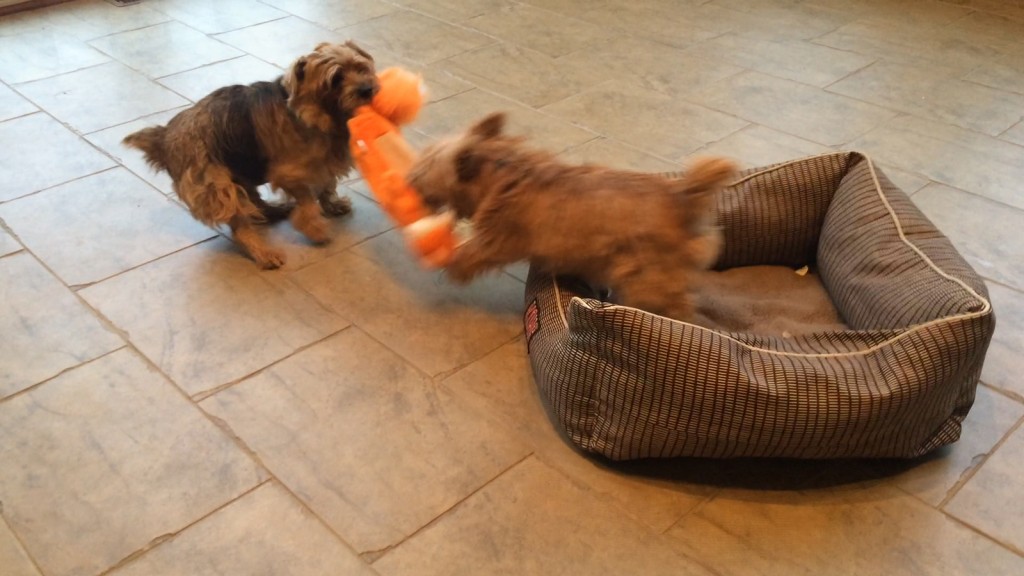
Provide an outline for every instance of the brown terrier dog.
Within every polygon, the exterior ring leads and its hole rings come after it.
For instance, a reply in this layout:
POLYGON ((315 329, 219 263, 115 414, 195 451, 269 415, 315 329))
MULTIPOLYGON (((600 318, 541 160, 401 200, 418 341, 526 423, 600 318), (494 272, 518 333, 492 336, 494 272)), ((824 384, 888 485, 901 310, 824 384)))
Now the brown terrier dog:
POLYGON ((408 173, 409 183, 433 210, 451 206, 459 218, 470 218, 474 231, 468 242, 458 247, 446 271, 454 281, 464 283, 487 270, 525 259, 546 272, 578 276, 612 289, 622 303, 676 319, 689 320, 693 311, 688 288, 692 275, 713 265, 723 242, 716 224, 716 193, 728 184, 737 169, 731 161, 719 158, 695 159, 680 179, 600 167, 567 165, 548 153, 523 148, 521 139, 502 135, 506 117, 501 113, 487 116, 462 135, 429 146, 408 173))
POLYGON ((321 43, 311 53, 297 59, 283 76, 274 81, 222 87, 172 118, 166 126, 149 127, 127 136, 122 143, 142 150, 150 166, 169 172, 176 192, 195 218, 211 226, 229 224, 234 237, 263 268, 277 268, 286 261, 282 252, 268 247, 253 225, 258 222, 279 220, 290 215, 294 227, 315 243, 329 241, 329 226, 320 211, 337 217, 351 212, 350 200, 336 196, 337 181, 351 170, 347 121, 357 107, 369 103, 379 88, 373 58, 353 42, 342 44, 321 43), (267 183, 296 201, 294 207, 267 204, 260 196, 256 187, 267 183))

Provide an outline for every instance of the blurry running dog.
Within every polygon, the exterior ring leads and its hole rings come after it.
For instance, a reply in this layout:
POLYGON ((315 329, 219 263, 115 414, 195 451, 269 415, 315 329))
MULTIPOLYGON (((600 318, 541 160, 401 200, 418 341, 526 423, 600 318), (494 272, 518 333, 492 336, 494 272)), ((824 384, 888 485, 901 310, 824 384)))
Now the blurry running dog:
POLYGON ((715 208, 718 194, 737 173, 734 162, 710 156, 693 160, 679 179, 589 165, 568 165, 552 154, 524 147, 523 139, 504 135, 505 116, 499 112, 482 119, 463 134, 428 146, 409 172, 408 181, 432 210, 451 208, 459 218, 471 219, 473 233, 456 251, 446 271, 452 280, 464 284, 483 272, 525 259, 550 274, 578 276, 611 289, 621 303, 680 320, 690 319, 693 311, 689 290, 693 275, 713 265, 723 244, 715 208))
POLYGON ((329 225, 322 213, 337 217, 351 212, 350 199, 336 196, 337 181, 352 169, 347 122, 357 107, 369 103, 379 88, 372 56, 351 41, 343 44, 320 43, 312 52, 297 59, 284 74, 276 80, 221 87, 171 119, 166 126, 149 127, 124 137, 123 144, 142 150, 151 167, 169 172, 177 194, 195 218, 211 226, 228 224, 235 239, 262 268, 277 268, 285 263, 284 253, 268 246, 253 224, 279 220, 289 216, 294 227, 316 244, 329 241, 329 225), (266 183, 295 201, 280 205, 269 204, 260 197, 256 187, 266 183))

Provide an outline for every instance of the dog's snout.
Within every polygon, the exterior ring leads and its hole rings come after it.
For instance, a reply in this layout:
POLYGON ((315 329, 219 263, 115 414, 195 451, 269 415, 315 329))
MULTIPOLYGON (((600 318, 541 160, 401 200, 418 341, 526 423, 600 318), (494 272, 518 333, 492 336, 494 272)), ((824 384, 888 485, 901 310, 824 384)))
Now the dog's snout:
POLYGON ((359 98, 369 100, 377 93, 377 88, 374 84, 366 83, 359 86, 357 90, 357 94, 359 98))

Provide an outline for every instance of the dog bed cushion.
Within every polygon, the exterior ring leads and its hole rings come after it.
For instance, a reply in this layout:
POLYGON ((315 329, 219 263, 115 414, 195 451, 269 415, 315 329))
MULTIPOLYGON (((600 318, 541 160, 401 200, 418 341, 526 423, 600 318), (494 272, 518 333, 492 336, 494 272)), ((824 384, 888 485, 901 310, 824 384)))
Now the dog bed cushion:
POLYGON ((915 457, 957 440, 973 398, 995 321, 983 281, 913 203, 866 157, 853 151, 818 156, 747 171, 719 197, 719 221, 726 241, 715 270, 697 299, 698 318, 695 324, 672 320, 602 299, 603 289, 572 278, 554 278, 532 267, 527 281, 525 327, 528 351, 540 392, 572 442, 584 450, 617 460, 657 457, 915 457), (811 272, 798 283, 790 275, 806 266, 811 272), (784 304, 758 308, 767 298, 784 304), (758 321, 732 316, 738 311, 758 321))

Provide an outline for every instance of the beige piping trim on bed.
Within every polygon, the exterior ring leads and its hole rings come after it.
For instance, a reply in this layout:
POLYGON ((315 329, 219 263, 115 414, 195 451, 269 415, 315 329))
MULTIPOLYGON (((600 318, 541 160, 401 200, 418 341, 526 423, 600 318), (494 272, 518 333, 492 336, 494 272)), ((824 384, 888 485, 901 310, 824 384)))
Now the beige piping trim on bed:
MULTIPOLYGON (((991 310, 991 303, 961 280, 951 276, 940 268, 918 248, 905 237, 901 223, 882 191, 873 162, 869 157, 858 152, 847 151, 827 153, 803 158, 780 164, 767 169, 750 174, 732 183, 730 187, 740 184, 753 177, 780 169, 789 165, 802 162, 812 158, 850 154, 856 154, 868 161, 868 165, 878 194, 891 217, 901 240, 912 250, 931 268, 942 277, 959 285, 983 304, 982 310, 975 312, 941 318, 926 323, 913 326, 898 335, 860 351, 839 353, 801 353, 780 351, 753 346, 740 341, 722 332, 686 322, 661 316, 627 306, 617 305, 604 306, 601 311, 619 309, 635 310, 705 331, 709 331, 750 350, 783 356, 821 358, 856 356, 869 354, 902 338, 928 327, 953 320, 970 319, 987 315, 991 310)), ((560 290, 556 280, 552 278, 559 314, 565 327, 568 328, 568 321, 564 312, 560 290)), ((578 302, 583 306, 591 310, 597 310, 579 296, 574 296, 570 302, 578 302)))

